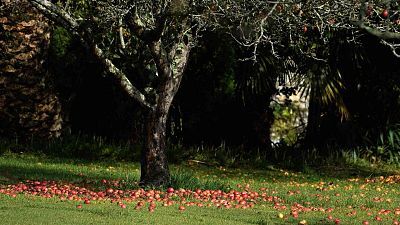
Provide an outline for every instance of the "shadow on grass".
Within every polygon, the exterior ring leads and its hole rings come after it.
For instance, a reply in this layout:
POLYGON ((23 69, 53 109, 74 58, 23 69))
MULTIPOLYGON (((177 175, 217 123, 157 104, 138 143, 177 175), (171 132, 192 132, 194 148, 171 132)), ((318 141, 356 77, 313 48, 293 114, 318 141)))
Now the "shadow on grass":
POLYGON ((123 180, 126 188, 137 186, 138 176, 138 169, 133 165, 124 165, 122 167, 115 163, 95 163, 86 161, 56 158, 46 158, 29 155, 4 155, 0 157, 0 184, 6 185, 28 180, 51 180, 95 187, 103 187, 101 180, 123 180))
MULTIPOLYGON (((82 181, 86 178, 80 175, 73 172, 69 172, 64 170, 45 168, 39 168, 41 167, 36 165, 28 166, 18 166, 4 165, 0 165, 0 182, 4 183, 8 181, 11 183, 27 180, 44 180, 67 181, 82 181)), ((92 179, 97 179, 106 178, 105 176, 91 176, 92 179)))
MULTIPOLYGON (((106 186, 100 181, 104 180, 119 180, 119 188, 126 189, 138 188, 139 172, 137 165, 130 163, 113 163, 109 164, 87 161, 78 163, 69 159, 62 160, 61 158, 54 159, 50 158, 40 158, 30 155, 9 155, 0 157, 0 184, 12 184, 27 180, 51 180, 72 183, 82 185, 87 185, 95 188, 106 186)), ((229 185, 218 180, 204 180, 197 178, 195 173, 182 169, 179 167, 171 170, 171 183, 167 185, 175 188, 194 189, 200 188, 203 189, 213 189, 230 190, 229 185)))
MULTIPOLYGON (((389 170, 382 167, 375 166, 349 165, 343 163, 340 165, 327 165, 307 167, 301 171, 297 170, 286 170, 269 166, 262 170, 258 169, 244 168, 225 168, 213 166, 194 165, 176 165, 172 166, 172 181, 171 185, 175 188, 179 187, 193 189, 197 188, 216 189, 230 189, 229 185, 223 181, 230 182, 239 178, 259 179, 274 182, 274 181, 283 182, 293 180, 300 182, 304 181, 335 180, 345 180, 351 178, 358 178, 362 179, 380 176, 386 176, 400 173, 400 171, 393 169, 389 170), (199 174, 207 175, 207 179, 197 178, 199 174), (287 175, 288 173, 297 175, 295 176, 287 175)), ((139 175, 138 167, 127 163, 109 162, 96 162, 57 158, 45 158, 34 156, 12 155, 0 157, 0 184, 11 184, 26 180, 48 180, 61 181, 79 184, 89 184, 93 186, 101 186, 100 180, 104 179, 109 180, 122 179, 131 184, 126 188, 136 187, 139 175), (113 168, 108 165, 112 165, 119 168, 113 168)))
POLYGON ((229 177, 236 178, 239 176, 251 177, 255 179, 259 178, 262 179, 278 181, 289 181, 294 180, 299 181, 308 180, 306 181, 333 180, 346 180, 352 178, 356 178, 365 179, 373 177, 396 175, 400 174, 400 170, 398 167, 387 165, 364 165, 350 164, 343 162, 328 165, 327 164, 318 166, 317 165, 301 167, 295 169, 291 168, 290 169, 274 165, 268 165, 264 166, 264 169, 251 169, 250 165, 244 168, 235 168, 209 167, 200 165, 196 167, 188 166, 188 169, 197 170, 199 166, 203 171, 210 176, 221 178, 221 175, 229 177), (296 174, 296 177, 291 175, 296 174))
POLYGON ((391 168, 384 168, 379 166, 375 166, 349 165, 343 165, 341 166, 325 166, 315 167, 314 170, 322 176, 325 177, 333 177, 339 179, 347 179, 356 177, 361 178, 369 178, 379 176, 387 176, 397 174, 399 174, 400 172, 399 170, 395 171, 395 169, 391 168))

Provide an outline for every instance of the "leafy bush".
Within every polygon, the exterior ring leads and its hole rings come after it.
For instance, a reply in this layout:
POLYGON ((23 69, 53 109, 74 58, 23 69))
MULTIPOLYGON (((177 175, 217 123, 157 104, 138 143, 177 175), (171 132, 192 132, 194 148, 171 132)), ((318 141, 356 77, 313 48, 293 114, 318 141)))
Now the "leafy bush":
POLYGON ((377 155, 379 156, 389 163, 396 164, 400 165, 400 125, 398 124, 397 124, 388 129, 389 130, 385 133, 381 133, 380 136, 376 150, 377 155))

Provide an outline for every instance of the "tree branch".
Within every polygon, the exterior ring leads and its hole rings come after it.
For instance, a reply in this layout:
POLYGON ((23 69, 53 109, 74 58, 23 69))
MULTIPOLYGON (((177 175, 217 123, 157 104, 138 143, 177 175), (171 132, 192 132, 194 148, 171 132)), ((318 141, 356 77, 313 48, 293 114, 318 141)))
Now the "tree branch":
POLYGON ((129 80, 125 74, 112 63, 112 61, 105 56, 102 51, 90 36, 89 30, 83 29, 75 19, 65 11, 47 0, 28 0, 32 4, 40 11, 51 20, 60 24, 69 31, 75 35, 79 37, 83 45, 91 50, 91 51, 98 60, 105 68, 109 75, 118 81, 119 84, 128 95, 137 101, 143 106, 149 109, 155 109, 146 99, 145 95, 138 90, 129 80))
POLYGON ((114 79, 116 79, 119 83, 119 84, 125 91, 128 95, 138 101, 140 104, 149 109, 154 109, 154 105, 153 107, 146 99, 145 95, 138 90, 129 80, 125 74, 113 64, 111 60, 107 59, 104 55, 102 51, 98 46, 94 44, 92 48, 94 54, 97 58, 105 67, 106 71, 110 74, 112 74, 114 79))
POLYGON ((148 44, 149 49, 153 57, 152 57, 156 66, 157 70, 158 73, 160 77, 165 77, 170 76, 170 75, 172 71, 170 65, 170 60, 166 51, 163 45, 162 44, 161 40, 160 40, 156 42, 152 42, 148 44))
POLYGON ((400 33, 393 32, 387 31, 381 31, 375 28, 370 27, 366 25, 362 22, 358 24, 358 27, 363 30, 372 35, 377 37, 381 39, 388 40, 400 39, 400 33))
POLYGON ((146 43, 149 43, 158 41, 161 37, 164 31, 166 24, 166 15, 161 15, 155 22, 155 27, 156 28, 152 29, 147 28, 139 16, 136 11, 133 13, 129 13, 126 21, 129 29, 134 34, 140 39, 146 43))
POLYGON ((122 20, 122 18, 119 18, 118 22, 119 30, 119 37, 122 50, 123 49, 127 48, 126 47, 126 46, 123 33, 122 20))
POLYGON ((360 29, 365 31, 370 34, 381 39, 385 40, 389 40, 400 39, 400 33, 393 32, 387 31, 380 31, 380 30, 366 25, 365 22, 364 23, 367 14, 368 6, 368 2, 367 0, 363 0, 360 7, 359 16, 358 21, 355 22, 355 26, 356 24, 360 29))
POLYGON ((395 57, 400 58, 400 54, 396 51, 400 48, 400 44, 398 44, 388 43, 387 41, 383 40, 381 40, 381 43, 384 45, 388 46, 391 50, 394 56, 397 56, 395 57))
POLYGON ((76 35, 78 35, 79 23, 66 12, 47 0, 29 0, 29 2, 33 5, 47 17, 51 20, 60 24, 65 28, 72 33, 76 35))

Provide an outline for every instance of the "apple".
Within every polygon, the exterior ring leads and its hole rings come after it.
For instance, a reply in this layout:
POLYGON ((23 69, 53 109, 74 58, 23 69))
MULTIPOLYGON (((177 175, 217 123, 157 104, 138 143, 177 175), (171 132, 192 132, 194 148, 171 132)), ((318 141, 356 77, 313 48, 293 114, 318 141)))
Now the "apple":
POLYGON ((140 201, 137 203, 137 206, 141 207, 144 206, 144 202, 140 201))
POLYGON ((174 191, 175 190, 171 187, 170 186, 167 190, 167 193, 173 193, 174 191))
POLYGON ((79 209, 83 208, 82 207, 81 203, 80 205, 79 203, 76 207, 79 209))
POLYGON ((383 13, 381 14, 383 18, 387 18, 389 15, 389 13, 387 9, 385 9, 381 12, 383 13))

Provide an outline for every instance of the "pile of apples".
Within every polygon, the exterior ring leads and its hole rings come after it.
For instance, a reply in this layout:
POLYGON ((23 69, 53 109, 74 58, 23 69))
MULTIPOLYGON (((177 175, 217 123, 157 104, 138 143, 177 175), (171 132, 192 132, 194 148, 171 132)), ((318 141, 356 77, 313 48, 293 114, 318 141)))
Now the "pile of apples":
POLYGON ((253 208, 257 203, 264 202, 268 202, 279 206, 283 201, 280 197, 268 195, 265 191, 260 192, 249 190, 237 191, 233 190, 226 192, 219 190, 187 190, 181 188, 177 190, 171 187, 167 188, 165 191, 157 190, 146 190, 141 188, 133 190, 123 190, 111 184, 117 184, 115 181, 102 180, 103 185, 110 184, 110 185, 103 190, 96 191, 83 187, 72 184, 53 181, 37 181, 25 180, 27 181, 10 185, 0 188, 0 194, 5 194, 15 198, 19 194, 32 195, 47 198, 58 198, 62 201, 70 200, 79 202, 78 208, 82 208, 83 205, 88 205, 95 201, 108 201, 115 203, 122 208, 127 208, 127 204, 131 205, 135 203, 134 209, 141 209, 147 205, 149 212, 153 212, 158 205, 169 207, 167 206, 179 205, 178 209, 183 212, 187 206, 228 208, 242 208, 240 209, 253 208))
MULTIPOLYGON (((322 212, 328 215, 325 219, 328 223, 341 224, 341 219, 332 217, 330 213, 335 210, 333 208, 313 207, 310 202, 305 202, 304 205, 295 202, 291 204, 287 204, 282 198, 278 196, 276 191, 265 188, 261 188, 257 191, 253 190, 247 185, 244 187, 237 185, 240 190, 232 190, 225 192, 221 190, 203 190, 199 189, 193 190, 168 188, 165 190, 146 190, 141 188, 137 189, 129 190, 122 189, 120 183, 116 181, 101 180, 102 189, 90 189, 88 184, 74 184, 56 181, 38 181, 26 180, 26 181, 4 186, 0 186, 0 193, 14 198, 21 195, 37 196, 47 198, 57 198, 62 201, 77 201, 76 207, 80 209, 87 205, 103 201, 108 201, 123 209, 130 207, 136 210, 146 209, 151 213, 155 211, 157 207, 167 207, 174 206, 181 212, 185 211, 187 207, 205 207, 224 208, 228 209, 233 208, 247 209, 260 205, 264 206, 269 204, 272 208, 276 210, 280 219, 299 218, 299 214, 316 211, 322 212)), ((373 221, 383 221, 382 216, 390 214, 396 217, 400 216, 400 208, 389 210, 383 209, 376 213, 375 217, 369 209, 361 207, 360 210, 366 210, 373 221)), ((399 177, 393 177, 389 180, 381 179, 368 181, 367 183, 376 182, 391 182, 399 177)), ((286 192, 288 196, 300 194, 302 193, 298 190, 286 192)), ((345 215, 351 217, 357 214, 356 210, 348 208, 352 210, 345 215)), ((398 219, 394 219, 392 224, 399 225, 398 219)), ((307 224, 307 221, 301 220, 298 224, 307 224)), ((369 221, 365 220, 361 224, 369 224, 369 221)))

